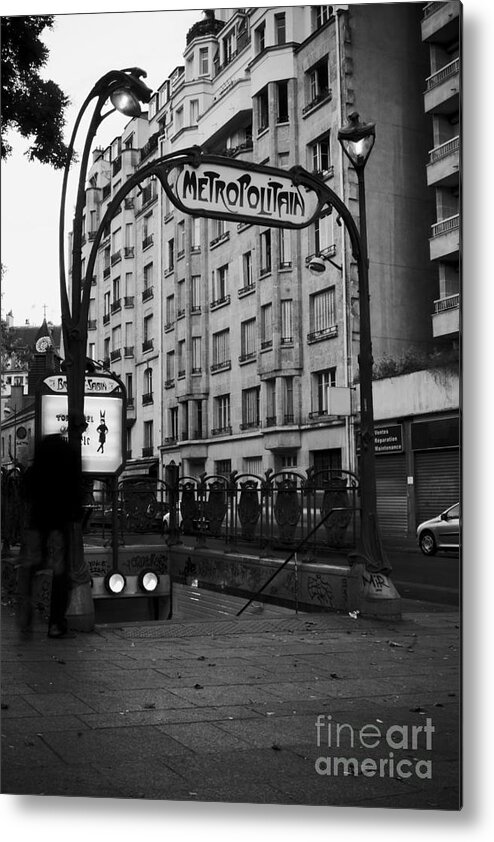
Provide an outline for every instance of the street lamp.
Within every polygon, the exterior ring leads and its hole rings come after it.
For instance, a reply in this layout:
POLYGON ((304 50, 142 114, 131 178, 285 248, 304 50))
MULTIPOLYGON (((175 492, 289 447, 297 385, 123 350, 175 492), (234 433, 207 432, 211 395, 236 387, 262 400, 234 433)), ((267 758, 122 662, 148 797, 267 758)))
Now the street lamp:
MULTIPOLYGON (((62 185, 59 225, 59 254, 61 313, 64 354, 63 368, 66 374, 67 388, 68 439, 76 457, 78 480, 82 484, 82 459, 81 454, 82 438, 86 425, 84 410, 84 395, 87 364, 88 298, 82 293, 85 280, 82 276, 83 217, 86 200, 86 181, 91 147, 98 129, 104 119, 117 110, 126 116, 137 117, 141 112, 140 102, 150 102, 152 92, 141 79, 147 74, 138 67, 109 71, 98 80, 84 102, 77 117, 69 144, 62 185), (75 212, 74 216, 71 265, 71 302, 67 289, 64 256, 65 244, 65 213, 67 188, 70 168, 73 160, 75 139, 84 113, 93 99, 97 101, 87 133, 80 164, 75 212), (103 107, 109 98, 114 108, 102 113, 103 107)), ((90 575, 84 560, 81 524, 75 524, 71 552, 72 602, 77 601, 76 586, 90 586, 90 575)))
POLYGON ((358 113, 354 112, 349 115, 349 124, 338 131, 338 139, 343 150, 356 172, 358 181, 360 252, 358 263, 360 333, 360 344, 358 357, 360 388, 360 469, 361 519, 360 542, 355 555, 363 560, 369 570, 375 572, 390 570, 390 565, 383 547, 377 519, 377 506, 372 375, 373 360, 371 336, 367 233, 364 169, 375 142, 375 124, 360 122, 358 113))
MULTIPOLYGON (((388 572, 391 567, 382 544, 377 517, 377 507, 372 380, 372 370, 373 364, 370 319, 367 234, 364 169, 375 142, 375 125, 371 123, 361 123, 357 113, 353 112, 349 117, 349 124, 338 131, 338 140, 357 174, 359 193, 359 227, 358 231, 351 214, 343 203, 336 203, 334 195, 330 200, 340 212, 351 238, 353 254, 357 264, 359 286, 360 344, 358 357, 360 389, 360 479, 361 525, 359 543, 353 555, 356 560, 363 562, 370 572, 388 572)), ((319 254, 310 260, 309 269, 313 275, 320 275, 325 269, 326 262, 334 263, 326 254, 319 254)))

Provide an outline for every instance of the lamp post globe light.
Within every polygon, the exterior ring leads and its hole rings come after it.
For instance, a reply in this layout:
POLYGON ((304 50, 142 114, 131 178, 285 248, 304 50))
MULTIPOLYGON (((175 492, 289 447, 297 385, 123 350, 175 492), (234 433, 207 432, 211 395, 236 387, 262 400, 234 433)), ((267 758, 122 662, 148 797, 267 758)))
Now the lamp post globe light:
MULTIPOLYGON (((99 127, 104 119, 117 111, 129 117, 138 117, 141 113, 140 103, 150 102, 152 92, 142 80, 146 75, 145 71, 135 67, 109 71, 96 82, 79 111, 69 144, 62 185, 59 224, 59 265, 62 333, 63 337, 64 359, 62 366, 66 375, 67 389, 68 441, 76 456, 78 480, 82 484, 82 438, 86 425, 84 409, 85 376, 87 369, 87 344, 89 296, 83 292, 91 281, 87 274, 82 278, 83 217, 86 200, 86 182, 89 158, 93 141, 99 127), (75 140, 83 116, 93 99, 96 103, 87 132, 80 164, 74 217, 71 259, 71 290, 70 301, 67 287, 64 256, 66 199, 69 174, 74 155, 75 140), (103 113, 103 108, 109 99, 113 107, 103 113)), ((72 594, 69 609, 72 626, 84 630, 90 630, 94 624, 94 610, 92 606, 89 571, 84 560, 82 528, 80 523, 75 523, 72 531, 71 562, 72 594)))

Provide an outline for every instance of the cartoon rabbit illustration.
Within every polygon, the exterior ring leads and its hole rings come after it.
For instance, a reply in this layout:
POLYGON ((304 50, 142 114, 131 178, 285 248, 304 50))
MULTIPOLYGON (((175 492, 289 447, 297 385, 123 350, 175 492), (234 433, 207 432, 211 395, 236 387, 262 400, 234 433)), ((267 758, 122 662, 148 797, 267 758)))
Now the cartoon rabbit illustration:
POLYGON ((106 435, 108 431, 108 428, 105 422, 105 411, 100 411, 100 423, 96 430, 99 434, 99 441, 100 443, 97 452, 104 453, 104 445, 106 441, 106 435))

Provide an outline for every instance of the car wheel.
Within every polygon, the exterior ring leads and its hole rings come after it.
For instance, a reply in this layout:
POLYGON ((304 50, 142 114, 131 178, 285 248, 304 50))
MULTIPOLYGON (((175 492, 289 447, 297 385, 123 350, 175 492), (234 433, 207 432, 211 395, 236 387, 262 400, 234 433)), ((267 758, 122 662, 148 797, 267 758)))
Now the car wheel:
POLYGON ((433 555, 437 552, 437 548, 436 544, 435 539, 432 533, 428 531, 424 531, 421 535, 419 541, 419 545, 422 553, 429 556, 433 555))

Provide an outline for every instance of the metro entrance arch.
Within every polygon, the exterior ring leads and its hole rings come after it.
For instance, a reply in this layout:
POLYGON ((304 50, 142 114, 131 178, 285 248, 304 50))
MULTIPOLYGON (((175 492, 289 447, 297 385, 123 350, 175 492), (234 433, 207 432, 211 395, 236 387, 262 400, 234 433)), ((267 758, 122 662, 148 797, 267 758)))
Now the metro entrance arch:
MULTIPOLYGON (((360 468, 361 518, 359 543, 350 560, 363 563, 369 573, 386 573, 391 569, 382 544, 377 517, 372 380, 372 360, 363 168, 373 144, 374 126, 369 133, 358 121, 358 115, 352 115, 350 128, 340 130, 339 139, 358 174, 361 232, 345 202, 323 181, 299 166, 284 170, 204 153, 196 146, 157 158, 131 176, 112 198, 96 232, 83 279, 81 254, 83 209, 85 202, 84 188, 90 148, 98 127, 106 115, 100 112, 109 95, 115 107, 128 116, 139 116, 139 101, 149 102, 151 92, 139 77, 146 74, 137 68, 108 73, 97 83, 85 103, 76 123, 65 171, 60 220, 60 244, 62 321, 67 379, 68 431, 69 440, 80 457, 82 436, 85 428, 84 407, 84 387, 87 360, 86 353, 90 292, 97 252, 104 232, 123 200, 132 189, 152 175, 158 179, 171 203, 186 214, 280 228, 301 229, 316 221, 324 211, 335 210, 345 226, 358 272, 360 316, 359 378, 360 384, 360 468), (75 135, 82 112, 92 97, 98 96, 98 101, 85 144, 81 165, 74 228, 72 259, 72 313, 66 289, 62 247, 65 195, 75 135), (349 155, 347 145, 353 139, 359 148, 356 157, 349 155)), ((78 547, 74 548, 80 582, 89 581, 83 566, 82 532, 78 547)))

